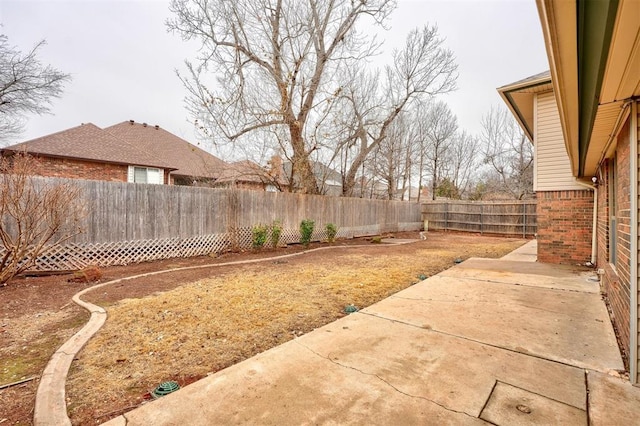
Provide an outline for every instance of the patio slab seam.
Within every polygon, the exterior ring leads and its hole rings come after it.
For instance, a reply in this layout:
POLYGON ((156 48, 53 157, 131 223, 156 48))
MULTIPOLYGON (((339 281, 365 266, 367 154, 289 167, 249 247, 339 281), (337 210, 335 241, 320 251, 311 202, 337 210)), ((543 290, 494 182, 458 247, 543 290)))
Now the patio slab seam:
POLYGON ((496 384, 501 383, 536 395, 566 406, 575 408, 582 411, 587 411, 582 408, 557 399, 528 389, 522 387, 515 384, 504 381, 505 380, 496 379, 496 384))
POLYGON ((296 339, 294 342, 315 355, 340 367, 352 370, 367 376, 374 377, 399 393, 408 397, 423 400, 436 405, 450 412, 465 415, 474 419, 479 417, 464 411, 456 410, 433 400, 422 396, 410 394, 401 390, 379 375, 374 373, 369 373, 353 366, 347 365, 339 362, 333 359, 329 356, 325 356, 315 351, 309 347, 301 343, 296 339))
MULTIPOLYGON (((554 363, 568 367, 583 370, 586 368, 558 360, 543 357, 543 356, 528 352, 521 352, 514 349, 481 341, 476 339, 447 332, 435 329, 431 327, 427 328, 419 325, 410 323, 402 320, 386 317, 374 313, 359 311, 358 314, 366 315, 383 320, 389 321, 427 331, 428 332, 432 332, 446 336, 471 342, 485 346, 510 352, 554 363)), ((596 371, 607 375, 610 372, 593 369, 591 370, 596 371)))
MULTIPOLYGON (((450 299, 452 300, 441 300, 434 298, 408 297, 393 295, 388 297, 390 299, 394 299, 421 302, 444 303, 460 303, 460 300, 450 299)), ((554 314, 560 316, 572 316, 566 312, 560 311, 556 311, 542 308, 538 306, 532 305, 528 305, 520 303, 519 306, 530 309, 549 313, 554 314)), ((475 303, 481 303, 486 304, 495 305, 495 301, 487 300, 489 301, 475 301, 475 303)), ((532 288, 540 288, 535 286, 526 286, 532 288)), ((593 294, 586 292, 579 292, 585 294, 593 294)))
POLYGON ((464 278, 453 275, 439 274, 439 276, 446 278, 463 280, 462 279, 481 282, 484 282, 492 284, 502 284, 519 286, 531 288, 535 288, 549 290, 565 292, 570 292, 588 294, 601 294, 598 292, 593 292, 581 290, 555 287, 548 286, 550 287, 537 286, 528 284, 503 281, 484 279, 475 278, 471 277, 464 277, 464 278))
POLYGON ((590 418, 590 393, 588 377, 589 373, 589 370, 585 370, 584 377, 584 384, 586 392, 586 397, 585 404, 586 410, 587 425, 591 425, 592 424, 590 418))

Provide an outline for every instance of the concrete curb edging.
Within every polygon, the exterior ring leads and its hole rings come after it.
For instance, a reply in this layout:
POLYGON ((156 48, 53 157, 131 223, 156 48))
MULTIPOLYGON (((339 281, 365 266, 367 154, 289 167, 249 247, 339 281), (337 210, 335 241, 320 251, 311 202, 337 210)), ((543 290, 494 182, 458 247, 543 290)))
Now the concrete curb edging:
MULTIPOLYGON (((77 354, 105 323, 107 318, 107 313, 104 308, 82 300, 81 297, 87 293, 102 287, 130 280, 173 272, 265 262, 298 256, 317 251, 335 249, 372 247, 372 245, 347 245, 322 247, 284 255, 256 259, 227 262, 215 264, 182 267, 140 274, 113 280, 84 289, 73 296, 71 300, 91 313, 90 318, 83 328, 76 333, 53 354, 43 372, 37 389, 33 422, 34 426, 70 426, 71 422, 67 414, 66 397, 65 391, 67 375, 72 362, 77 354)), ((386 246, 414 243, 421 240, 403 240, 386 246)))

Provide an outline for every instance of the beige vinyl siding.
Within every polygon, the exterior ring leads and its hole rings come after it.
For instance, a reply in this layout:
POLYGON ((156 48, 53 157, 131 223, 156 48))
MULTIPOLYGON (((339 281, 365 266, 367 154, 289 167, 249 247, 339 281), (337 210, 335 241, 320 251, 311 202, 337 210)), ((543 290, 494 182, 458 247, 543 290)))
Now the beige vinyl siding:
MULTIPOLYGON (((637 336, 636 345, 636 359, 629 362, 636 362, 636 376, 635 384, 640 386, 640 313, 640 288, 640 277, 637 276, 631 279, 636 279, 636 299, 635 301, 637 310, 636 311, 636 338, 637 336)), ((630 129, 630 132, 636 132, 637 137, 636 141, 638 148, 638 174, 640 177, 640 102, 637 102, 636 129, 630 129)), ((638 238, 638 259, 640 259, 640 237, 635 236, 638 238)), ((640 203, 640 194, 637 194, 639 198, 638 202, 640 203)), ((638 223, 638 229, 640 229, 640 223, 638 223)), ((639 264, 637 270, 640 270, 640 264, 639 264)))
POLYGON ((560 120, 555 98, 552 92, 537 95, 534 102, 536 107, 534 130, 535 149, 534 154, 534 191, 583 190, 586 188, 577 184, 571 172, 569 157, 566 152, 560 120))

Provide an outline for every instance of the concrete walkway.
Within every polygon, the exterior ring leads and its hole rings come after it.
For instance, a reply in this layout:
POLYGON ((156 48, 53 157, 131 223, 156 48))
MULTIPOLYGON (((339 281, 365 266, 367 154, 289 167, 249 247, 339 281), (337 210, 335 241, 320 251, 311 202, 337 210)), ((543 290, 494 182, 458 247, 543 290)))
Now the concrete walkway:
POLYGON ((502 257, 503 260, 516 261, 532 262, 536 262, 537 258, 537 240, 533 239, 535 240, 530 241, 517 249, 506 255, 502 257))
POLYGON ((398 293, 370 307, 208 377, 167 396, 111 420, 107 425, 322 424, 485 424, 506 425, 520 424, 605 425, 638 424, 640 417, 640 390, 617 376, 623 366, 609 318, 596 284, 572 268, 535 263, 526 253, 534 242, 518 254, 522 260, 512 260, 516 255, 499 260, 471 259, 398 293))

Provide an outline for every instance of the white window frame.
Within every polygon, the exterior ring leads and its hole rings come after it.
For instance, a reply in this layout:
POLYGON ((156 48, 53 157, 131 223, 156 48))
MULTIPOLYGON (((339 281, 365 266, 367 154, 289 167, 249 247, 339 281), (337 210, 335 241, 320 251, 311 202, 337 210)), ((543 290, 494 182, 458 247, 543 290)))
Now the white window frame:
POLYGON ((130 165, 128 168, 128 177, 127 181, 131 183, 137 183, 160 184, 164 184, 164 170, 159 168, 147 167, 141 166, 137 166, 130 165), (137 169, 139 171, 144 170, 146 173, 146 182, 135 182, 135 172, 137 169))

